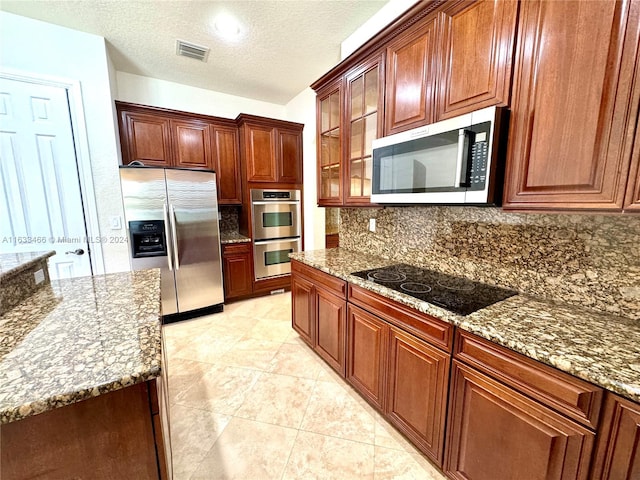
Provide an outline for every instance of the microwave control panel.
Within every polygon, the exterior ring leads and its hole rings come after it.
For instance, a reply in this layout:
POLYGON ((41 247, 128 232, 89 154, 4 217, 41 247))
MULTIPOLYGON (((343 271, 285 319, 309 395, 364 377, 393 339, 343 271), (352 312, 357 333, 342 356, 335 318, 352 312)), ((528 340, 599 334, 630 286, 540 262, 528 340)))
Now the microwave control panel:
POLYGON ((488 149, 487 132, 478 132, 475 136, 475 140, 471 147, 471 164, 468 190, 483 190, 486 184, 488 157, 488 149))

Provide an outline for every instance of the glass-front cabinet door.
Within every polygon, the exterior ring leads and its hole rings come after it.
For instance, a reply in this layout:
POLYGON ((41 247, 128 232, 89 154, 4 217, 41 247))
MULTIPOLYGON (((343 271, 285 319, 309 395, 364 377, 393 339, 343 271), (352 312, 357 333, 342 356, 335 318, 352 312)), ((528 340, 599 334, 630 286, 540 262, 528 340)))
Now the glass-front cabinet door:
POLYGON ((342 205, 342 174, 341 170, 342 144, 341 140, 342 130, 341 112, 343 111, 342 86, 341 82, 336 82, 317 95, 318 153, 318 204, 321 206, 342 205))
POLYGON ((346 101, 345 164, 344 204, 352 204, 361 205, 370 203, 372 172, 372 141, 382 135, 382 111, 384 86, 383 81, 384 77, 382 56, 378 55, 346 76, 346 101))

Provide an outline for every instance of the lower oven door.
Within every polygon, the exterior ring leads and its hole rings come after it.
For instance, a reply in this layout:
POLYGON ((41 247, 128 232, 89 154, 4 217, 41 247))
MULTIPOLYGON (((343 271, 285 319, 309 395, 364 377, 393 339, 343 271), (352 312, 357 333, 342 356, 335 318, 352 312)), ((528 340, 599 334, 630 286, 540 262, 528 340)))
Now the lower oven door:
POLYGON ((300 251, 301 244, 300 237, 295 238, 254 241, 254 268, 256 281, 257 280, 291 273, 291 265, 289 255, 291 253, 300 251))

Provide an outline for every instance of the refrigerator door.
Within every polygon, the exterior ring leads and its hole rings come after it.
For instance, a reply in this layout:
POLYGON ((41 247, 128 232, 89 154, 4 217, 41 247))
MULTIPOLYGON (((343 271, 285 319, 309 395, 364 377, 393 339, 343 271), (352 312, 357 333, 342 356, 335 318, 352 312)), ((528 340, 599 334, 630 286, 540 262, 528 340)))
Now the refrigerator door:
POLYGON ((178 309, 180 313, 223 303, 224 299, 223 288, 216 183, 216 178, 213 172, 172 169, 166 169, 167 189, 172 236, 173 266, 175 275, 178 309))
POLYGON ((172 244, 168 220, 168 204, 164 169, 147 167, 141 168, 120 168, 120 172, 127 231, 129 242, 132 270, 141 270, 155 268, 161 268, 161 298, 163 315, 176 314, 178 309, 174 275, 170 267, 169 256, 173 255, 171 250, 172 244), (164 226, 168 255, 133 258, 133 243, 130 227, 130 222, 139 222, 162 221, 164 226))

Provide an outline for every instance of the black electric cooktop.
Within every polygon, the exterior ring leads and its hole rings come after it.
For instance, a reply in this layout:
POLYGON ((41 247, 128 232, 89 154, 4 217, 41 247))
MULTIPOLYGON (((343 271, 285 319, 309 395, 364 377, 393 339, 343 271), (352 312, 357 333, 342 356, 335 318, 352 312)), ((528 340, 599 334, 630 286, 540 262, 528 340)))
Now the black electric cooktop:
POLYGON ((473 281, 463 278, 437 272, 405 264, 398 264, 385 267, 351 273, 353 275, 441 307, 458 314, 466 315, 517 294, 517 292, 473 281))

